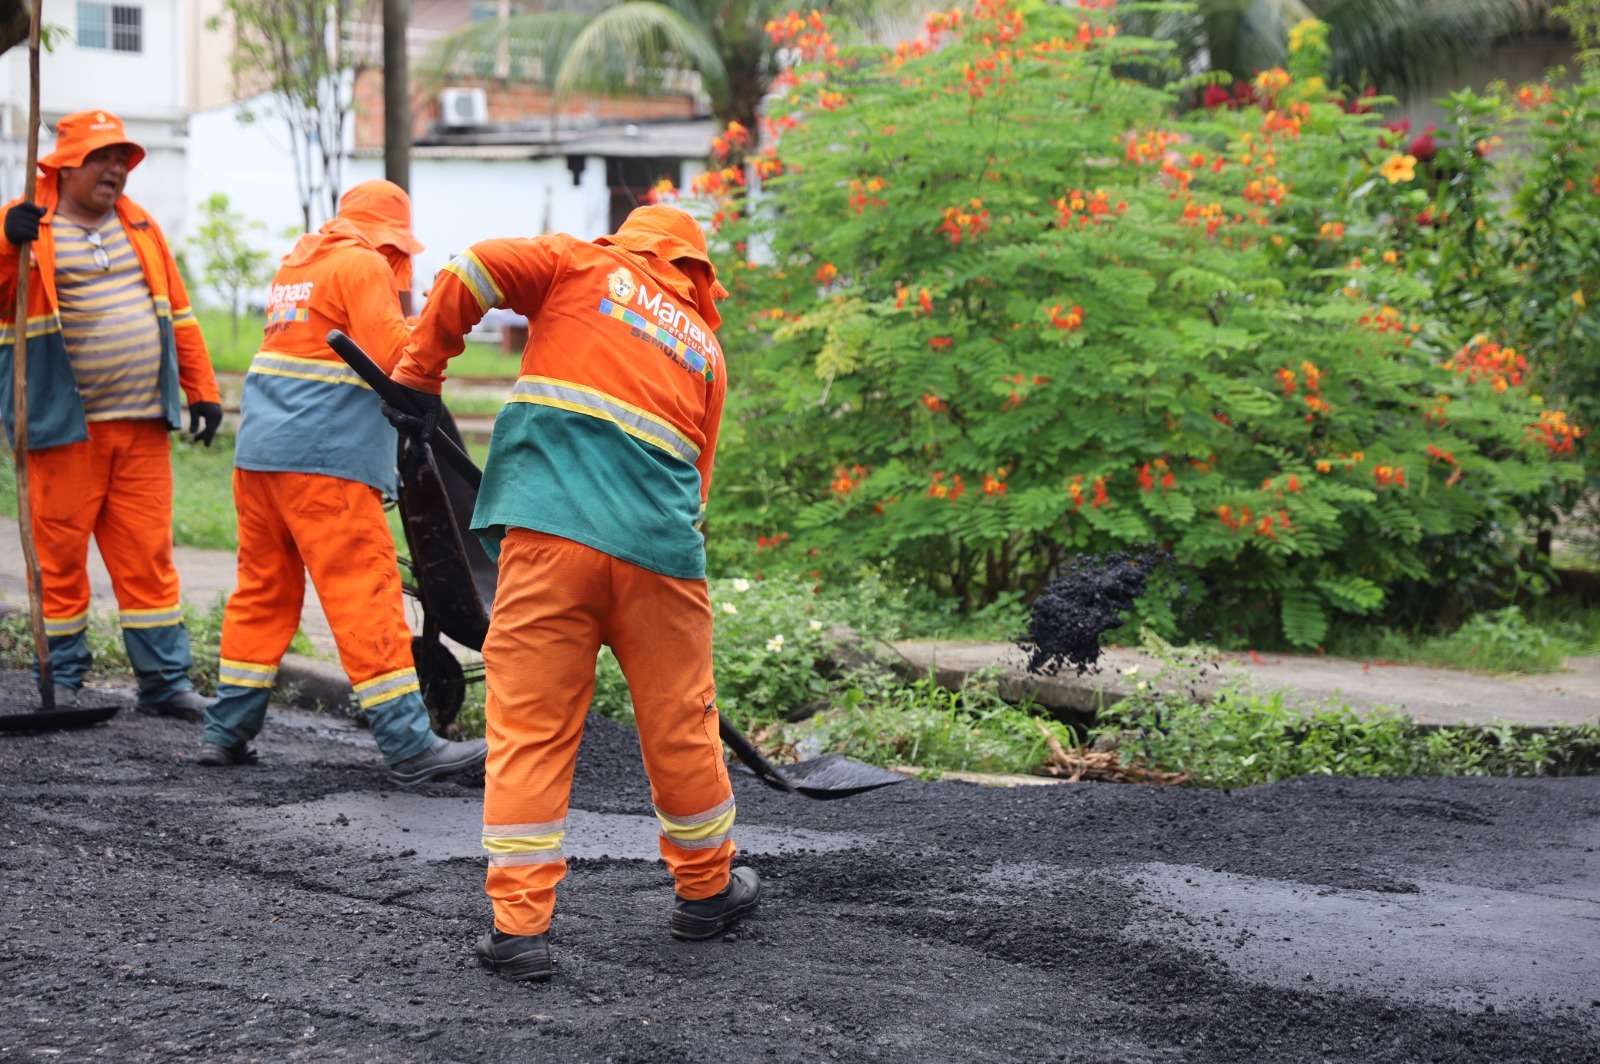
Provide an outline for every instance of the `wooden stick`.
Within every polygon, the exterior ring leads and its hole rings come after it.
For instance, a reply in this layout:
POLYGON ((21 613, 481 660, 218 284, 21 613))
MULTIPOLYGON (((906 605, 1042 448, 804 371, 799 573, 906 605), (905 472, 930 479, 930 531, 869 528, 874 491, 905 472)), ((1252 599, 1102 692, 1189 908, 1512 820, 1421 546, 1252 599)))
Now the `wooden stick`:
MULTIPOLYGON (((15 428, 14 454, 18 500, 18 522, 27 574, 30 616, 38 665, 38 676, 42 709, 47 712, 55 710, 53 673, 43 615, 42 580, 33 534, 27 453, 27 363, 28 301, 31 243, 20 246, 13 342, 13 389, 15 428)), ((40 33, 42 17, 42 0, 32 0, 29 51, 30 96, 28 124, 28 144, 23 202, 35 201, 40 117, 40 33)))

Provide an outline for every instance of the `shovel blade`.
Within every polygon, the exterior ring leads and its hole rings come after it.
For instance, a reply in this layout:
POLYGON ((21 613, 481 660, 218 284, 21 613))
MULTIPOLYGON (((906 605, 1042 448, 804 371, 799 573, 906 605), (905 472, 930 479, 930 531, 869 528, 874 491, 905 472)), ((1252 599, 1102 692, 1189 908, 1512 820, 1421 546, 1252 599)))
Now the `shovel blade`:
POLYGON ((905 777, 897 773, 835 754, 831 754, 820 758, 782 765, 778 770, 800 794, 813 799, 828 800, 843 798, 903 782, 905 777))
POLYGON ((119 707, 112 706, 78 709, 58 709, 0 716, 0 733, 33 733, 81 728, 96 725, 109 720, 118 712, 119 707))

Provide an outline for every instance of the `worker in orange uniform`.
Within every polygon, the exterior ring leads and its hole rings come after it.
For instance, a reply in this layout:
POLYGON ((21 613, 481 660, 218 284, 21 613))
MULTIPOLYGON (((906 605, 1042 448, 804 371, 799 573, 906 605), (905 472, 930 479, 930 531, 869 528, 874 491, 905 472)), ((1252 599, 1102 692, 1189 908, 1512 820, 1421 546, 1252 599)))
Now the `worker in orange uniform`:
POLYGON ((761 887, 751 868, 732 868, 735 805, 720 743, 712 665, 712 626, 701 525, 726 389, 725 364, 713 332, 720 321, 713 299, 722 297, 699 224, 675 207, 651 206, 635 210, 616 233, 588 244, 565 234, 475 243, 441 273, 393 378, 409 390, 419 414, 383 408, 395 426, 426 439, 437 421, 444 367, 463 347, 463 335, 493 307, 509 308, 531 321, 519 378, 496 421, 472 525, 499 560, 498 585, 485 644, 488 742, 483 843, 490 856, 486 883, 495 926, 476 943, 479 960, 507 979, 546 979, 552 972, 547 936, 557 883, 566 874, 562 846, 576 754, 595 683, 596 656, 602 644, 611 646, 630 685, 665 861, 677 885, 668 929, 679 938, 710 938, 755 907, 761 887))
POLYGON ((284 259, 271 285, 264 340, 247 373, 235 456, 234 493, 239 525, 238 584, 224 612, 218 697, 206 714, 201 764, 227 767, 257 760, 249 741, 260 731, 277 671, 300 622, 308 570, 334 635, 341 661, 394 781, 405 787, 481 765, 487 751, 483 741, 452 742, 433 734, 414 667, 394 543, 383 508, 383 495, 395 493, 397 437, 380 412, 377 396, 325 345, 327 332, 339 328, 362 345, 381 366, 394 367, 409 335, 398 292, 410 283, 411 255, 423 249, 410 230, 410 200, 399 186, 382 180, 359 183, 343 195, 337 217, 301 239, 284 259))
POLYGON ((188 678, 192 660, 172 554, 173 486, 169 432, 181 428, 180 393, 187 398, 193 439, 208 445, 223 420, 219 392, 205 343, 171 251, 154 219, 122 193, 129 173, 146 155, 109 111, 68 114, 58 122, 56 148, 42 159, 35 203, 14 201, 5 209, 0 259, 0 395, 8 441, 15 444, 15 406, 11 389, 17 326, 14 317, 20 244, 32 242, 25 345, 27 364, 28 461, 33 532, 42 576, 43 610, 58 706, 73 707, 92 660, 86 633, 91 590, 87 564, 91 534, 97 542, 117 599, 127 656, 138 678, 138 708, 146 713, 198 720, 206 704, 188 678))

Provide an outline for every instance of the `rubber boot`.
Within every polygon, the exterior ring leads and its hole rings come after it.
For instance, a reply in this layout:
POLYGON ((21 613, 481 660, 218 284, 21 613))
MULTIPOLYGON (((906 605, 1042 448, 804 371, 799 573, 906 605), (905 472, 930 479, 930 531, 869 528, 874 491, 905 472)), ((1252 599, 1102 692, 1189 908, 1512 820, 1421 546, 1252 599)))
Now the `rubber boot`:
POLYGON ((506 979, 516 981, 544 981, 551 977, 553 969, 548 943, 548 933, 524 936, 508 934, 492 928, 488 933, 479 938, 474 949, 480 962, 492 972, 506 979))
POLYGON ((79 708, 79 694, 76 688, 60 684, 53 684, 53 696, 55 708, 59 710, 70 710, 79 708))
POLYGON ((760 898, 760 883, 757 874, 750 867, 737 867, 732 870, 728 886, 721 892, 705 899, 691 900, 676 898, 669 919, 669 930, 674 937, 685 940, 699 940, 716 936, 752 910, 760 898))

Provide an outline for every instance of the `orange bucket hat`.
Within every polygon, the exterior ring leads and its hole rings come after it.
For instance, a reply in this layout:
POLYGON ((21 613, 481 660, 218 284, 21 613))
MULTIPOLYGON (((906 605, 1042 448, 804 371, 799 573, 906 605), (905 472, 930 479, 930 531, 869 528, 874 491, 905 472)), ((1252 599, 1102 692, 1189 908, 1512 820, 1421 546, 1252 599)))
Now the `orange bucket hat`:
POLYGON ((680 263, 683 259, 702 264, 709 275, 711 298, 726 299, 729 293, 716 281, 714 266, 709 256, 704 234, 698 222, 684 210, 666 205, 649 205, 633 209, 616 233, 596 239, 594 243, 604 246, 613 245, 633 252, 650 254, 669 262, 680 263))
POLYGON ((377 247, 393 247, 407 254, 415 254, 424 250, 424 246, 411 231, 411 204, 408 194, 395 183, 380 179, 362 182, 348 189, 340 199, 338 217, 352 223, 377 247))
POLYGON ((131 171, 145 156, 145 150, 126 136, 121 118, 107 111, 86 111, 66 115, 56 123, 56 146, 51 153, 38 160, 38 166, 48 172, 82 166, 87 156, 100 148, 119 144, 128 147, 127 169, 131 171))

